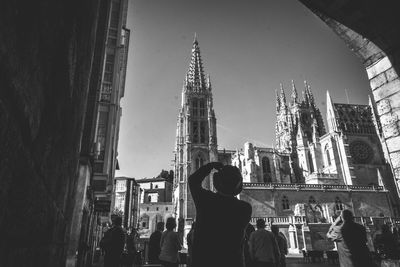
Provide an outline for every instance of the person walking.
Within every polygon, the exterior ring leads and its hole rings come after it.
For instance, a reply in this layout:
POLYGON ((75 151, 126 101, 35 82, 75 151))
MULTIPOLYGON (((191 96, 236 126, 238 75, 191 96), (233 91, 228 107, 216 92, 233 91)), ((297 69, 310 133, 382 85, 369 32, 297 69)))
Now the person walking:
POLYGON ((156 231, 153 232, 150 237, 149 242, 149 249, 148 253, 149 263, 151 264, 155 264, 160 263, 159 257, 161 250, 160 244, 162 233, 164 230, 164 222, 158 222, 156 226, 156 231))
POLYGON ((125 233, 121 226, 122 224, 122 218, 118 216, 114 216, 112 219, 113 226, 106 232, 105 232, 104 236, 100 242, 100 247, 104 250, 105 254, 104 259, 104 267, 119 267, 121 263, 121 256, 124 249, 125 241, 125 233))
POLYGON ((367 243, 367 239, 365 227, 361 225, 354 222, 354 218, 352 212, 349 210, 343 210, 341 214, 333 223, 328 231, 327 236, 331 240, 336 242, 339 256, 339 262, 341 267, 368 267, 375 266, 370 256, 369 250, 366 244, 367 243))
POLYGON ((161 250, 159 257, 161 264, 165 267, 178 267, 178 251, 182 248, 179 240, 178 233, 173 230, 177 227, 176 223, 175 218, 169 217, 166 222, 166 228, 167 230, 162 233, 160 242, 161 250))
POLYGON ((255 267, 274 267, 279 266, 279 262, 280 256, 279 248, 276 240, 273 234, 265 229, 265 221, 262 219, 258 219, 256 223, 257 229, 255 232, 251 233, 249 243, 250 255, 254 262, 255 267))
POLYGON ((279 251, 280 252, 279 267, 286 267, 286 262, 285 257, 288 253, 287 241, 283 234, 280 232, 279 231, 279 227, 275 225, 272 225, 271 228, 272 233, 273 233, 278 245, 279 251))
POLYGON ((247 202, 240 200, 235 197, 242 191, 242 177, 239 169, 233 166, 225 166, 219 162, 211 162, 201 167, 188 178, 190 191, 196 208, 196 229, 194 233, 192 267, 219 267, 223 266, 236 267, 243 267, 244 262, 243 257, 243 245, 244 231, 251 217, 252 208, 247 202), (210 173, 213 169, 218 170, 213 176, 213 184, 217 193, 202 188, 202 182, 210 173))
POLYGON ((400 249, 399 249, 395 235, 390 231, 389 225, 385 224, 381 226, 381 234, 379 234, 375 237, 374 244, 375 248, 381 259, 386 260, 396 260, 400 259, 400 249))

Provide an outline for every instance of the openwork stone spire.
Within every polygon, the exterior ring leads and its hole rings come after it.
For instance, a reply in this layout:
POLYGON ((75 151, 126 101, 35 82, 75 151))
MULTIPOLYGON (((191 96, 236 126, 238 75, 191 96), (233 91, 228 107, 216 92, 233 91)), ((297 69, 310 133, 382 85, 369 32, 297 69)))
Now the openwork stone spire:
POLYGON ((292 87, 291 100, 291 104, 294 105, 298 103, 298 95, 297 90, 295 86, 294 80, 290 81, 292 82, 292 87))
POLYGON ((286 109, 287 107, 286 102, 286 98, 285 93, 283 87, 282 83, 281 85, 280 83, 280 108, 282 109, 286 109))
POLYGON ((200 50, 197 39, 197 38, 196 34, 193 42, 191 60, 189 68, 187 73, 188 79, 188 83, 193 87, 196 89, 200 89, 205 87, 206 83, 205 82, 205 77, 203 69, 203 66, 200 54, 200 50))

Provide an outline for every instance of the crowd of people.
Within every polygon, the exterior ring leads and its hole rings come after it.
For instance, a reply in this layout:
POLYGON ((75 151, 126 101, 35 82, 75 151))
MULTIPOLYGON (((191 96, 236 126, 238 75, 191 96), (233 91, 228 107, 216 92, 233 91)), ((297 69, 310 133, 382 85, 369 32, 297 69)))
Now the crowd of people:
MULTIPOLYGON (((250 223, 252 208, 247 202, 235 198, 242 190, 243 180, 239 169, 233 166, 224 165, 218 162, 211 162, 201 167, 188 178, 190 191, 196 207, 196 220, 186 238, 188 250, 186 261, 187 267, 219 267, 223 266, 238 267, 286 267, 285 257, 288 253, 287 240, 276 225, 271 225, 271 231, 267 230, 264 219, 258 219, 256 223, 257 230, 250 223), (212 179, 216 193, 203 188, 202 182, 215 169, 212 179)), ((367 237, 365 227, 354 222, 354 218, 351 210, 344 210, 331 226, 327 234, 328 239, 336 242, 341 267, 369 267, 376 266, 377 262, 373 258, 367 246, 367 237)), ((175 218, 170 217, 165 224, 166 229, 164 232, 164 222, 159 222, 156 227, 156 231, 149 237, 148 263, 153 264, 159 264, 165 267, 177 267, 179 263, 179 252, 182 248, 181 238, 175 230, 177 226, 175 218)), ((118 267, 126 261, 128 266, 132 266, 134 254, 133 250, 134 234, 126 235, 121 226, 121 217, 116 217, 113 222, 113 227, 106 232, 100 244, 105 253, 104 262, 104 267, 118 267), (123 257, 125 251, 127 255, 123 257)), ((382 262, 399 259, 400 257, 398 232, 393 233, 388 226, 384 225, 381 232, 374 237, 374 245, 377 249, 377 254, 382 262)))

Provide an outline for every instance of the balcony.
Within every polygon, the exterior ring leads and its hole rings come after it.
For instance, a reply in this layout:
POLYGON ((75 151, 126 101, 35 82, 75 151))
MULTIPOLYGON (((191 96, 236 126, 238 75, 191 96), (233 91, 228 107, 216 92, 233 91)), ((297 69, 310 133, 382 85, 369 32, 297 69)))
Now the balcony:
POLYGON ((378 186, 372 185, 373 186, 347 185, 343 185, 321 184, 294 184, 272 183, 243 183, 243 189, 255 189, 278 190, 286 190, 301 191, 299 190, 306 191, 345 191, 366 192, 388 192, 382 186, 378 186))

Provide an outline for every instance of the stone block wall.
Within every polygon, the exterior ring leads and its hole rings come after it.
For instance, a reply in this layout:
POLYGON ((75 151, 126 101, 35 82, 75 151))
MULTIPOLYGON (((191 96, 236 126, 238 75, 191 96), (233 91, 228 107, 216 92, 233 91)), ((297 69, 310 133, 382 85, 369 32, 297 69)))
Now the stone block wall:
POLYGON ((0 266, 64 266, 66 250, 69 239, 67 232, 71 219, 78 174, 78 165, 80 145, 93 52, 94 31, 97 19, 98 1, 90 0, 83 1, 73 0, 50 0, 36 1, 23 0, 19 1, 9 1, 0 8, 0 199, 0 266))

